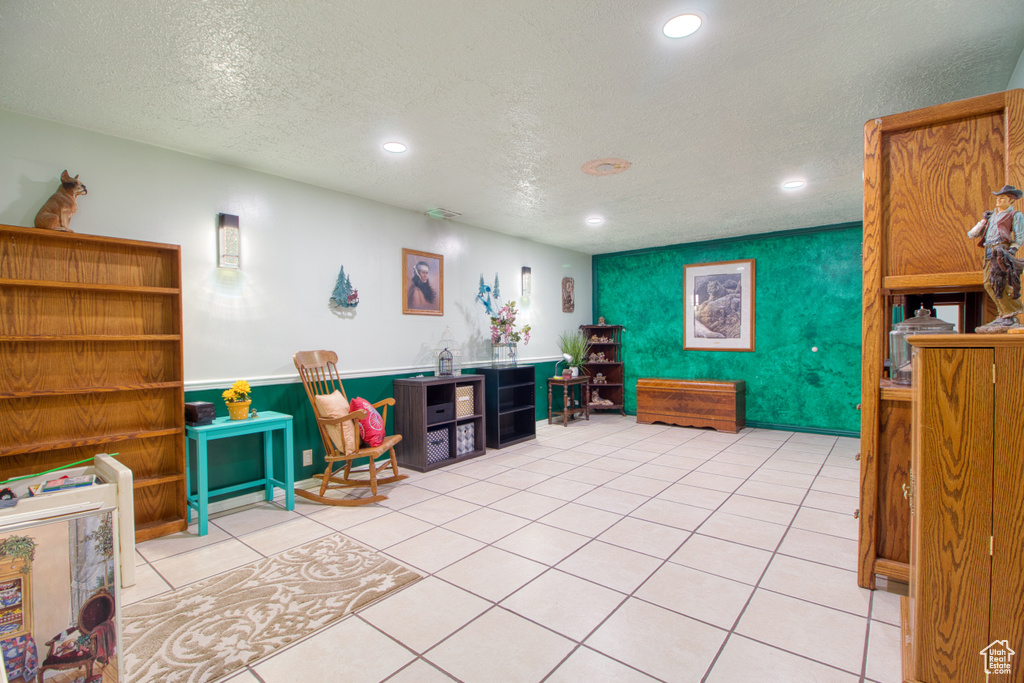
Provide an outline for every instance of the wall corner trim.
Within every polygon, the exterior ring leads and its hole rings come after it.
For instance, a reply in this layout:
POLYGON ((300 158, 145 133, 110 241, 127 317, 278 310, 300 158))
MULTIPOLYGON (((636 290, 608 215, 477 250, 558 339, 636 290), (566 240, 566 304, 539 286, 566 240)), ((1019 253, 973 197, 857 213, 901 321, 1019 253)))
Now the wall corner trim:
MULTIPOLYGON (((806 234, 854 228, 862 229, 863 221, 852 221, 842 223, 825 225, 770 232, 751 235, 746 235, 693 242, 683 243, 615 252, 611 252, 592 255, 592 273, 594 262, 599 259, 655 253, 663 251, 698 245, 703 246, 712 246, 731 243, 739 243, 766 239, 791 237, 806 234)), ((596 281, 592 286, 596 288, 596 281)))

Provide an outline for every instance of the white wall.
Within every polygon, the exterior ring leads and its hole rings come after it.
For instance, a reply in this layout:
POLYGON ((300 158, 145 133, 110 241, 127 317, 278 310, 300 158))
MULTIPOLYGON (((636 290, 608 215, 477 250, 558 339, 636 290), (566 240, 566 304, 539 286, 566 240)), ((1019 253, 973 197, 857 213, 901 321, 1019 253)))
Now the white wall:
POLYGON ((439 221, 420 214, 320 188, 171 151, 0 110, 0 223, 31 227, 37 210, 56 188, 62 169, 79 176, 89 189, 70 225, 75 232, 180 244, 182 248, 185 378, 191 388, 243 378, 256 381, 295 376, 291 356, 296 350, 326 348, 338 351, 343 371, 361 374, 380 374, 426 368, 432 361, 432 349, 449 325, 468 362, 489 359, 488 317, 475 300, 481 272, 489 284, 498 272, 503 300, 519 297, 521 266, 532 267, 533 294, 520 319, 534 327, 532 342, 519 352, 524 361, 556 357, 558 332, 591 322, 591 269, 589 256, 449 221, 439 221), (403 247, 444 255, 444 317, 403 315, 401 306, 405 285, 400 262, 403 247), (221 212, 240 216, 242 243, 241 271, 216 269, 216 217, 221 212), (360 302, 349 317, 338 316, 327 306, 341 265, 359 292, 360 302), (575 277, 576 313, 561 312, 561 281, 564 276, 575 277))
POLYGON ((1024 51, 1022 51, 1006 89, 1024 88, 1024 51))

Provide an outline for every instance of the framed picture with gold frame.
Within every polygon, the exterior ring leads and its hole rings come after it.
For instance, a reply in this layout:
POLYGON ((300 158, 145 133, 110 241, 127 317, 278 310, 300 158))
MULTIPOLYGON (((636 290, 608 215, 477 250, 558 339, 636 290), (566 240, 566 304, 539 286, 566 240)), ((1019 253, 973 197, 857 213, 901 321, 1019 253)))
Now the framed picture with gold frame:
POLYGON ((403 314, 442 316, 444 311, 444 270, 444 259, 443 255, 402 248, 402 280, 403 314))
POLYGON ((754 351, 754 301, 755 263, 754 259, 694 264, 684 266, 683 324, 684 330, 684 350, 754 351))

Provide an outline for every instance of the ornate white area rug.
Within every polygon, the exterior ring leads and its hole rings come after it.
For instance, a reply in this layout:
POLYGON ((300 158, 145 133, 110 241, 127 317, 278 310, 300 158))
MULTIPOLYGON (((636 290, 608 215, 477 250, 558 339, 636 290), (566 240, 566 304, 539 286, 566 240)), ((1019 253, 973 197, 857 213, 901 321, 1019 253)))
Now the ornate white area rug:
POLYGON ((354 610, 422 577, 421 575, 339 534, 334 534, 237 569, 124 607, 122 618, 126 681, 131 683, 172 682, 212 682, 347 615, 354 610))

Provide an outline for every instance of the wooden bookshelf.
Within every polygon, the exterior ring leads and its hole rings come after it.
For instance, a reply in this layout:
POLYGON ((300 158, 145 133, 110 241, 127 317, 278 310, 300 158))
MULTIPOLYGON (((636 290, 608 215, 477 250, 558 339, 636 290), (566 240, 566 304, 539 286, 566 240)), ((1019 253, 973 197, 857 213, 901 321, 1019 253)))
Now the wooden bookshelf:
POLYGON ((136 542, 185 529, 184 405, 180 246, 0 225, 0 342, 5 350, 0 356, 0 474, 4 479, 57 467, 104 452, 118 452, 118 460, 133 470, 136 542))

